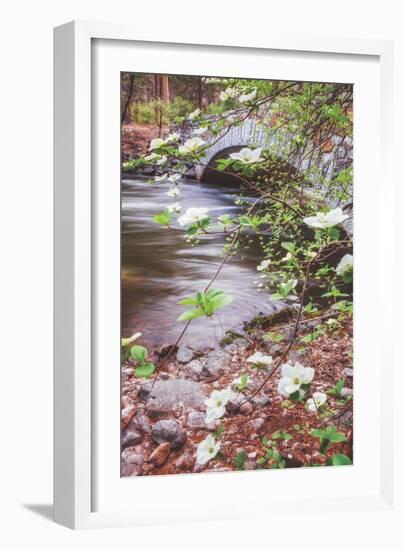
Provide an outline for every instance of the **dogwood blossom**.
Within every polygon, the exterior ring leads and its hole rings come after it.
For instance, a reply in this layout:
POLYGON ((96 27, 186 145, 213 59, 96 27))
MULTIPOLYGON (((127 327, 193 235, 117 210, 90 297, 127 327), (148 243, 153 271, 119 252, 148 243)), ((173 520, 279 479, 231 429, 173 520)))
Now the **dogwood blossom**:
POLYGON ((348 215, 344 214, 341 208, 337 208, 332 210, 327 213, 322 212, 318 212, 315 216, 307 217, 303 220, 307 225, 314 228, 325 229, 340 224, 348 218, 348 215))
POLYGON ((179 202, 175 202, 167 206, 168 211, 172 213, 179 213, 181 210, 181 206, 179 202))
POLYGON ((151 151, 155 149, 159 148, 165 144, 165 141, 161 138, 154 138, 156 139, 152 139, 150 143, 149 150, 151 151))
POLYGON ((160 166, 166 163, 167 161, 167 157, 165 156, 161 156, 156 162, 156 164, 160 166))
POLYGON ((281 260, 282 262, 286 262, 292 259, 293 258, 293 254, 292 256, 291 252, 287 252, 287 253, 281 260))
POLYGON ((253 364, 253 365, 262 367, 270 365, 272 362, 272 356, 268 355, 265 355, 259 351, 256 351, 254 354, 247 358, 246 362, 253 364))
POLYGON ((225 389, 220 391, 214 389, 213 391, 208 399, 204 401, 204 402, 207 407, 207 409, 205 421, 207 424, 213 421, 222 417, 225 413, 225 409, 226 405, 231 398, 232 392, 230 388, 225 389))
POLYGON ((161 183, 167 180, 168 176, 168 173, 164 173, 164 174, 160 176, 156 176, 154 177, 154 181, 158 183, 161 183))
POLYGON ((234 160, 238 160, 244 164, 249 164, 253 163, 262 162, 264 159, 260 156, 261 152, 261 148, 259 148, 252 150, 249 148, 242 148, 238 153, 234 153, 230 154, 230 158, 234 160))
POLYGON ((165 143, 170 143, 175 142, 180 140, 180 134, 176 132, 169 134, 165 139, 165 143))
POLYGON ((205 141, 198 137, 194 137, 196 138, 191 138, 187 140, 186 140, 184 144, 180 146, 178 150, 180 154, 187 154, 192 153, 196 151, 202 147, 205 143, 205 141))
POLYGON ((225 101, 229 99, 233 99, 237 97, 239 95, 239 91, 236 88, 232 87, 228 87, 223 91, 221 91, 219 96, 221 101, 225 101))
POLYGON ((193 133, 197 136, 202 135, 208 130, 207 127, 201 127, 196 129, 195 129, 193 133))
POLYGON ((197 464, 204 465, 216 456, 220 449, 220 443, 216 441, 213 435, 209 434, 205 439, 200 442, 197 448, 196 458, 197 464))
POLYGON ((178 218, 178 222, 181 226, 190 225, 200 222, 204 219, 208 218, 209 209, 203 207, 199 208, 191 207, 186 210, 185 214, 184 214, 178 218))
POLYGON ((176 186, 175 186, 166 193, 169 197, 175 198, 179 196, 180 192, 179 188, 176 186))
POLYGON ((152 162, 158 160, 160 157, 161 156, 154 152, 144 157, 144 160, 152 162))
POLYGON ((255 88, 249 93, 240 95, 239 99, 239 102, 244 103, 252 101, 255 97, 257 93, 257 89, 255 88))
POLYGON ((268 260, 264 260, 256 267, 257 271, 262 271, 268 268, 271 263, 271 260, 267 259, 268 260))
POLYGON ((181 177, 181 174, 172 174, 168 177, 168 181, 172 183, 175 183, 179 181, 181 177))
POLYGON ((192 112, 188 115, 188 120, 192 120, 200 115, 201 111, 202 110, 198 108, 192 112))
POLYGON ((290 363, 283 364, 281 372, 282 376, 279 381, 278 386, 278 390, 281 395, 288 397, 302 388, 300 386, 311 383, 314 376, 314 369, 310 367, 305 367, 299 363, 297 361, 293 367, 290 363))
POLYGON ((349 270, 353 268, 353 257, 351 254, 347 254, 343 256, 336 268, 336 273, 341 276, 342 276, 349 270))
POLYGON ((314 392, 312 398, 308 399, 306 403, 306 407, 309 412, 317 412, 317 409, 323 405, 326 401, 328 396, 324 393, 320 392, 314 392))

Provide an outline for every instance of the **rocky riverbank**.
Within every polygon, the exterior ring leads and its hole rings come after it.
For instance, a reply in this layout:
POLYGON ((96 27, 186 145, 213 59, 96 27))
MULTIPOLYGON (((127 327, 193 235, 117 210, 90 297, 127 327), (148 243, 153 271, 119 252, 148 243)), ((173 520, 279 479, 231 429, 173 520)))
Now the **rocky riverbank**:
MULTIPOLYGON (((271 322, 261 319, 249 326, 242 336, 228 336, 219 348, 203 352, 180 346, 167 359, 155 382, 135 377, 131 360, 122 364, 122 476, 155 475, 208 471, 213 472, 274 467, 272 461, 267 458, 267 441, 274 437, 276 449, 287 467, 295 467, 324 465, 333 453, 343 453, 351 456, 352 438, 352 389, 353 371, 351 367, 352 337, 352 321, 347 317, 336 330, 326 330, 323 335, 311 342, 289 352, 287 359, 316 369, 311 391, 327 392, 327 416, 307 411, 305 404, 284 399, 277 391, 280 369, 275 372, 257 395, 251 398, 254 392, 265 380, 284 352, 293 333, 292 324, 271 325, 269 330, 283 335, 281 341, 273 342, 262 338, 271 322), (310 435, 311 430, 322 426, 333 417, 348 438, 345 442, 331 444, 326 453, 319 453, 319 441, 310 435), (205 424, 206 406, 204 402, 214 390, 220 390, 232 387, 233 393, 223 418, 205 424), (196 462, 196 447, 211 432, 220 443, 220 452, 215 458, 202 466, 196 462), (257 351, 271 355, 274 363, 264 368, 255 368, 246 360, 257 351), (236 380, 248 373, 249 381, 246 389, 239 391, 236 380), (332 394, 332 389, 339 380, 344 380, 341 392, 332 394)), ((303 333, 312 332, 318 321, 312 321, 301 326, 303 333)), ((167 354, 167 347, 154 352, 155 361, 167 354)))

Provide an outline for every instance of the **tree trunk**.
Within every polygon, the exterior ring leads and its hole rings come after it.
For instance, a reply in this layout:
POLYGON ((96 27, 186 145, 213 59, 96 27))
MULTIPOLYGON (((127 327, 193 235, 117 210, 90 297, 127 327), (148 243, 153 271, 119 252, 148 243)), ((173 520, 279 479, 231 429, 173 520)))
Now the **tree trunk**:
POLYGON ((169 77, 166 75, 161 75, 161 98, 163 102, 167 104, 170 100, 169 85, 169 77))
POLYGON ((121 116, 121 124, 123 124, 126 118, 127 114, 128 108, 130 104, 133 91, 134 83, 134 74, 130 74, 129 89, 128 94, 123 108, 121 116))

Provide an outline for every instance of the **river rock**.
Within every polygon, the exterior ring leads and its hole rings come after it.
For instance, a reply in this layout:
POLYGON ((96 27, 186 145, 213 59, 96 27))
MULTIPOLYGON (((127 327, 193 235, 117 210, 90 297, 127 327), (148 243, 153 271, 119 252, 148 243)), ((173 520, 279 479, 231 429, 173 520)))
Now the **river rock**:
POLYGON ((252 398, 251 402, 257 407, 262 408, 270 404, 271 400, 269 396, 265 394, 259 395, 261 394, 259 394, 252 398))
POLYGON ((263 428, 265 424, 265 419, 261 418, 257 418, 251 421, 251 428, 257 432, 263 428))
POLYGON ((176 357, 177 361, 181 363, 186 363, 190 362, 193 358, 194 354, 192 350, 191 350, 185 346, 180 346, 177 352, 176 357))
POLYGON ((134 404, 130 404, 126 406, 121 410, 121 422, 123 426, 126 426, 130 421, 129 419, 132 415, 135 409, 135 405, 134 404))
POLYGON ((121 473, 122 477, 126 477, 137 476, 142 475, 143 471, 143 467, 142 465, 132 464, 123 464, 121 469, 121 473))
POLYGON ((203 378, 207 378, 214 377, 219 375, 231 365, 231 356, 227 351, 217 350, 219 351, 214 351, 208 354, 206 361, 203 366, 200 376, 203 378))
POLYGON ((191 456, 192 455, 185 453, 187 454, 183 454, 176 462, 175 465, 177 469, 184 471, 188 471, 192 470, 194 466, 195 458, 191 456))
POLYGON ((206 416, 205 413, 197 411, 191 411, 188 416, 188 427, 194 430, 201 429, 207 429, 207 427, 205 421, 206 416))
POLYGON ((343 369, 343 375, 346 377, 353 377, 354 373, 352 368, 347 367, 343 369))
POLYGON ((197 409, 202 406, 206 396, 205 396, 199 383, 184 379, 174 379, 165 381, 157 381, 152 389, 152 382, 146 383, 141 387, 139 394, 140 400, 145 401, 147 415, 152 418, 165 417, 163 416, 172 415, 172 410, 176 408, 180 408, 184 407, 192 409, 197 409))
POLYGON ((137 445, 139 443, 143 440, 143 436, 137 428, 135 422, 132 420, 129 424, 126 429, 124 429, 122 433, 121 442, 122 448, 124 448, 137 445))
POLYGON ((169 442, 164 442, 159 445, 153 452, 150 456, 148 460, 150 462, 156 465, 157 466, 162 466, 166 461, 171 451, 171 446, 169 442))
POLYGON ((251 402, 245 402, 240 406, 239 411, 244 415, 248 415, 252 413, 253 411, 253 406, 251 402))
POLYGON ((292 363, 296 364, 294 363, 298 362, 304 365, 304 366, 308 366, 309 363, 308 352, 306 349, 302 349, 298 350, 299 349, 295 350, 290 350, 288 354, 288 360, 292 363))
POLYGON ((128 447, 122 451, 122 460, 124 464, 134 464, 138 466, 142 466, 144 462, 144 460, 142 454, 137 450, 133 447, 128 447))
POLYGON ((191 360, 187 365, 186 364, 183 370, 183 374, 185 377, 195 381, 199 381, 203 366, 200 360, 196 359, 191 360))
POLYGON ((243 338, 236 338, 233 342, 225 346, 225 351, 232 354, 235 353, 239 353, 243 351, 247 348, 249 347, 249 342, 247 339, 243 338))
POLYGON ((186 433, 180 423, 172 419, 168 419, 164 420, 160 420, 153 426, 151 434, 152 439, 157 443, 169 442, 173 450, 179 449, 183 446, 186 441, 186 433))
POLYGON ((151 424, 148 418, 144 413, 143 411, 138 411, 136 414, 136 420, 138 428, 145 434, 150 434, 151 432, 151 424))

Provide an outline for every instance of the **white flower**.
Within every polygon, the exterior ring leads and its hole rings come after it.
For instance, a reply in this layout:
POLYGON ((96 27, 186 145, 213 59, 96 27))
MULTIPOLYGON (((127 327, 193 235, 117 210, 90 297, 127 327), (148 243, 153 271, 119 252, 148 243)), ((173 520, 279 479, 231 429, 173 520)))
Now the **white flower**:
POLYGON ((304 218, 304 222, 309 226, 316 228, 323 229, 327 228, 332 227, 341 223, 347 219, 348 215, 344 215, 341 208, 337 208, 327 212, 329 213, 318 212, 315 216, 304 218))
POLYGON ((347 254, 343 256, 336 268, 336 273, 341 276, 342 276, 348 271, 353 268, 353 257, 351 254, 347 254))
POLYGON ((257 366, 267 366, 271 364, 272 362, 272 356, 268 355, 265 355, 258 351, 257 351, 246 360, 249 363, 253 364, 257 366))
POLYGON ((175 198, 179 196, 180 192, 179 188, 176 186, 174 187, 166 193, 169 197, 175 198))
POLYGON ((179 213, 181 210, 181 206, 179 202, 175 202, 167 206, 168 211, 172 213, 179 213))
POLYGON ((155 153, 151 153, 151 154, 144 157, 144 160, 149 161, 155 161, 160 158, 160 157, 161 156, 154 152, 155 153))
POLYGON ((201 111, 202 110, 198 108, 192 112, 188 115, 188 120, 192 120, 200 115, 201 111))
POLYGON ((168 135, 165 139, 165 143, 170 143, 175 142, 180 140, 180 134, 175 132, 168 135))
POLYGON ((197 208, 191 207, 186 210, 185 214, 178 218, 178 223, 182 226, 187 225, 191 225, 201 221, 208 217, 209 208, 197 208))
POLYGON ((121 341, 121 345, 123 346, 127 346, 131 343, 138 339, 142 334, 141 332, 137 332, 127 338, 122 338, 121 341))
POLYGON ((288 253, 280 260, 283 262, 289 261, 289 260, 293 258, 293 256, 290 252, 286 252, 288 253))
POLYGON ((154 181, 158 183, 164 182, 168 177, 168 173, 164 173, 164 174, 160 176, 156 176, 154 177, 154 181))
POLYGON ((297 361, 294 366, 287 363, 282 366, 282 376, 279 381, 278 386, 278 390, 281 395, 288 397, 300 389, 302 385, 311 383, 314 376, 314 369, 309 367, 305 367, 299 363, 297 361))
POLYGON ((216 456, 220 449, 220 443, 216 441, 214 437, 210 433, 204 440, 200 442, 197 448, 197 458, 196 460, 198 464, 203 465, 208 462, 216 456))
POLYGON ((220 96, 219 96, 221 101, 225 101, 229 99, 233 99, 238 96, 239 92, 236 88, 232 87, 228 87, 225 91, 220 92, 220 96))
POLYGON ((166 156, 162 156, 158 159, 160 160, 157 160, 156 164, 160 166, 166 163, 167 162, 167 158, 166 156))
POLYGON ((225 389, 220 391, 214 389, 213 391, 208 399, 204 401, 205 405, 207 406, 207 410, 205 422, 207 424, 213 421, 222 417, 225 413, 225 407, 232 395, 232 392, 230 388, 225 389))
POLYGON ((239 98, 239 102, 243 103, 251 101, 255 98, 257 91, 257 89, 255 88, 248 94, 242 94, 239 98))
POLYGON ((268 259, 263 261, 256 267, 257 271, 262 271, 268 268, 271 262, 272 261, 268 259))
POLYGON ((230 157, 235 160, 237 160, 245 164, 249 164, 258 162, 262 162, 264 159, 260 156, 261 152, 261 147, 254 150, 248 148, 244 148, 239 152, 230 154, 230 157))
POLYGON ((318 408, 324 404, 326 402, 327 398, 326 394, 321 392, 314 392, 313 394, 313 398, 308 399, 306 403, 306 407, 309 412, 316 412, 318 408))
POLYGON ((194 130, 194 135, 199 136, 199 135, 203 135, 207 130, 207 127, 201 127, 194 130))
POLYGON ((165 141, 163 139, 159 138, 154 138, 156 139, 152 139, 150 143, 149 150, 151 151, 160 147, 164 145, 165 143, 165 141))
POLYGON ((168 177, 168 181, 172 183, 175 183, 179 181, 181 177, 181 174, 173 174, 168 177))
POLYGON ((194 137, 196 138, 191 138, 187 140, 186 140, 184 144, 180 146, 178 150, 180 154, 186 154, 194 152, 201 148, 205 143, 205 141, 198 137, 194 137))

